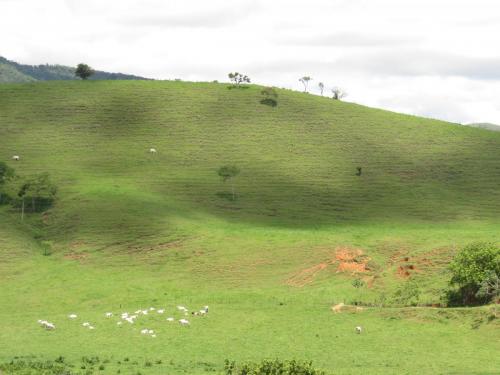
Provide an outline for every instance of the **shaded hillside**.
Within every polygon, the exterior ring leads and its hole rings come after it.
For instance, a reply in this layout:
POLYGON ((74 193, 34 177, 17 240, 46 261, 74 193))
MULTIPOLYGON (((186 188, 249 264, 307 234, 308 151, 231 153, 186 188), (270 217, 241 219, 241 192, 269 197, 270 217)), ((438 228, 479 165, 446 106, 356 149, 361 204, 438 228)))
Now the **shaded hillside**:
MULTIPOLYGON (((75 80, 75 68, 61 65, 51 65, 47 64, 35 65, 27 65, 8 60, 0 56, 0 83, 4 82, 26 82, 39 81, 62 80, 75 80)), ((93 80, 143 80, 147 78, 137 76, 119 73, 112 73, 100 71, 96 71, 94 75, 88 79, 93 80)))
POLYGON ((498 220, 500 209, 500 134, 443 122, 398 114, 291 91, 279 90, 278 107, 260 105, 260 87, 229 91, 225 84, 169 82, 55 82, 43 85, 1 85, 0 90, 0 158, 7 161, 21 174, 27 175, 42 171, 50 172, 60 188, 59 199, 45 227, 50 238, 68 240, 88 237, 103 243, 150 238, 160 242, 175 233, 169 224, 182 218, 206 216, 248 224, 300 228, 368 223, 443 223, 498 220), (221 181, 215 171, 223 164, 236 164, 242 172, 235 180, 237 200, 231 201, 229 184, 221 181), (19 164, 9 160, 13 154, 22 156, 19 164), (147 153, 154 146, 159 152, 154 155, 147 153))

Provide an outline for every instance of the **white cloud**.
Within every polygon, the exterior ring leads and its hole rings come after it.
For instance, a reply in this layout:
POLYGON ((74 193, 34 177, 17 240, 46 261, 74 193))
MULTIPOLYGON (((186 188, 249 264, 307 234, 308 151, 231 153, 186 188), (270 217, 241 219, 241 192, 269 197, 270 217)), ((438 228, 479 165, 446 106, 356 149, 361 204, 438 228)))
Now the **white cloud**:
POLYGON ((98 69, 131 73, 156 78, 181 78, 191 80, 225 80, 227 72, 237 70, 249 74, 255 82, 300 90, 299 76, 309 75, 315 78, 311 85, 315 90, 320 80, 328 86, 343 86, 350 94, 348 99, 363 104, 461 122, 477 121, 500 122, 500 109, 498 105, 500 72, 500 5, 497 0, 292 0, 265 1, 261 0, 123 0, 119 2, 100 0, 51 0, 42 2, 34 0, 0 0, 0 55, 25 63, 58 63, 72 65, 85 61, 98 69))

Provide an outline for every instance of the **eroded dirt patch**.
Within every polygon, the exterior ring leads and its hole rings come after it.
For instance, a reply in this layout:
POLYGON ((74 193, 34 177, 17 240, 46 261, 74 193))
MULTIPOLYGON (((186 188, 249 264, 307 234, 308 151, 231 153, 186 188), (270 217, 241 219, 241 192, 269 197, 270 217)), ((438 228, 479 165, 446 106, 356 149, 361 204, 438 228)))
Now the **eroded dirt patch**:
POLYGON ((369 269, 367 265, 370 260, 370 258, 365 255, 361 249, 354 249, 343 247, 337 247, 335 254, 335 259, 338 263, 337 272, 361 273, 365 272, 369 269))
POLYGON ((364 254, 363 250, 355 248, 344 247, 336 247, 335 249, 327 259, 320 263, 299 271, 286 280, 287 285, 298 287, 302 287, 313 282, 317 275, 323 271, 336 266, 335 272, 348 273, 353 274, 360 273, 364 273, 369 271, 368 263, 371 259, 364 254))

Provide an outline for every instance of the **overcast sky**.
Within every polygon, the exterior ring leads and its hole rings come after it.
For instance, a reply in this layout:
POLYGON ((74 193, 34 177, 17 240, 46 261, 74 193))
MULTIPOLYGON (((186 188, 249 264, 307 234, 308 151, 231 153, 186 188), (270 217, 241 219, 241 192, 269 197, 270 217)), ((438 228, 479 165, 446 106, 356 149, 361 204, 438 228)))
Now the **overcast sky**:
POLYGON ((100 70, 125 72, 160 79, 180 78, 186 80, 227 80, 227 73, 234 70, 246 73, 256 83, 302 90, 298 78, 305 75, 312 76, 311 89, 318 92, 318 82, 324 82, 328 92, 332 86, 340 86, 350 93, 346 100, 371 106, 458 122, 500 122, 500 0, 204 0, 0 0, 0 56, 27 64, 54 63, 69 65, 85 62, 100 70))

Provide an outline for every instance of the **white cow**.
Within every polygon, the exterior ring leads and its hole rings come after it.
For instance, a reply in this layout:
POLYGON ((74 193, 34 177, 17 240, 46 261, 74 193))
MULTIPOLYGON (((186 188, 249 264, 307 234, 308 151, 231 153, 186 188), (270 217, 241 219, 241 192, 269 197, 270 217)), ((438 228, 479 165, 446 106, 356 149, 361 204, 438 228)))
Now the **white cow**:
POLYGON ((12 158, 13 160, 18 161, 20 160, 20 156, 16 155, 15 154, 12 158))
POLYGON ((360 326, 359 326, 355 327, 355 329, 357 334, 361 334, 362 332, 362 327, 360 326))
POLYGON ((155 148, 151 148, 150 147, 149 152, 153 154, 157 153, 157 150, 155 148))
POLYGON ((186 319, 180 319, 179 322, 182 326, 188 326, 190 324, 188 320, 186 319))

